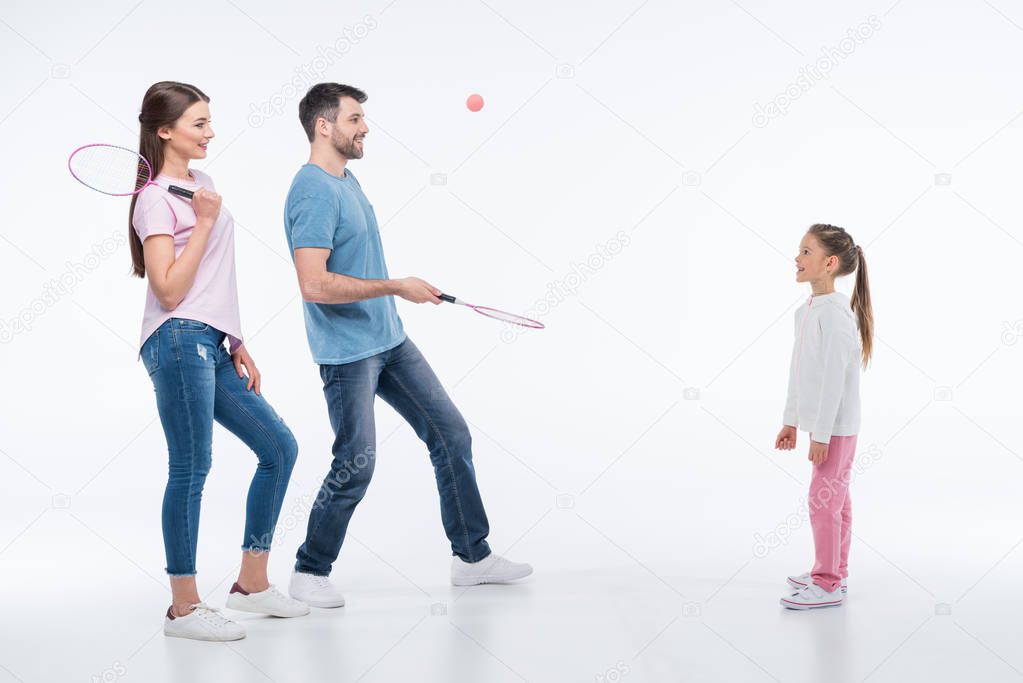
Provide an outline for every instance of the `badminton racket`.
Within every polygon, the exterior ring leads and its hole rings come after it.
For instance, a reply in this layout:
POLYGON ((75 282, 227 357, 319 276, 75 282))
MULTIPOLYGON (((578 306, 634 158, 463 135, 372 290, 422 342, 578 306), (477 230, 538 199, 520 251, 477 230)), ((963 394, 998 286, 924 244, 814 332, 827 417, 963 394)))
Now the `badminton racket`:
POLYGON ((453 296, 441 293, 438 298, 445 302, 461 305, 469 308, 482 315, 508 323, 513 324, 532 329, 544 329, 545 325, 535 320, 511 313, 488 307, 470 304, 453 296))
MULTIPOLYGON (((145 158, 133 150, 115 145, 98 143, 86 145, 75 150, 68 159, 68 168, 74 178, 89 188, 108 195, 117 196, 130 196, 141 192, 145 187, 156 184, 153 180, 153 169, 145 158)), ((192 199, 193 192, 179 186, 171 185, 166 189, 171 193, 187 199, 192 199)))

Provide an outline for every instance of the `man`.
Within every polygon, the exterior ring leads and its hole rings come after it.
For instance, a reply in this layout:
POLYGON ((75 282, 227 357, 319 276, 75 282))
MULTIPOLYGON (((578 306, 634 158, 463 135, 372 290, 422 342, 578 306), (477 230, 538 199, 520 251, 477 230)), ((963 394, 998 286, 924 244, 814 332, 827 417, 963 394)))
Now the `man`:
POLYGON ((353 174, 346 167, 349 160, 362 158, 364 139, 368 132, 362 107, 368 96, 353 86, 323 82, 312 87, 299 104, 299 117, 311 144, 310 160, 295 176, 285 206, 286 237, 298 275, 309 345, 320 372, 335 438, 332 464, 310 513, 306 540, 300 548, 289 588, 290 596, 317 607, 341 607, 345 598, 328 577, 341 548, 351 516, 369 485, 375 462, 374 400, 378 394, 410 424, 429 448, 440 496, 442 522, 453 552, 451 583, 461 586, 511 581, 532 574, 530 565, 513 563, 492 553, 486 541, 489 529, 472 463, 470 434, 465 422, 421 353, 406 335, 394 303, 395 294, 413 303, 440 303, 441 290, 418 278, 389 279, 374 211, 353 174))

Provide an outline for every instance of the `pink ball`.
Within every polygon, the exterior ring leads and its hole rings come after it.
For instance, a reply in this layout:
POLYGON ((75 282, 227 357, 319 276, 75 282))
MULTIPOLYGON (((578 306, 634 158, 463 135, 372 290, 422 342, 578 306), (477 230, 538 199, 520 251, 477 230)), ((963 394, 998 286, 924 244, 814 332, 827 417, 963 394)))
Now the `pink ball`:
POLYGON ((477 94, 471 94, 466 101, 466 105, 469 110, 473 112, 479 112, 483 107, 484 101, 481 95, 477 94))

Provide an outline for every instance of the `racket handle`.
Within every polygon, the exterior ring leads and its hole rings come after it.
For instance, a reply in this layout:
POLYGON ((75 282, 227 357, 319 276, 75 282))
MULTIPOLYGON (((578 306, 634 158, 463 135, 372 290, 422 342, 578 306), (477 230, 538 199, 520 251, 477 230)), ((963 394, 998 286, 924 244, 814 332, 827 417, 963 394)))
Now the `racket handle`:
POLYGON ((194 193, 192 191, 173 185, 168 186, 168 191, 173 194, 177 195, 186 199, 192 199, 194 193))
POLYGON ((457 299, 453 296, 441 293, 438 297, 440 300, 450 303, 455 303, 457 299))

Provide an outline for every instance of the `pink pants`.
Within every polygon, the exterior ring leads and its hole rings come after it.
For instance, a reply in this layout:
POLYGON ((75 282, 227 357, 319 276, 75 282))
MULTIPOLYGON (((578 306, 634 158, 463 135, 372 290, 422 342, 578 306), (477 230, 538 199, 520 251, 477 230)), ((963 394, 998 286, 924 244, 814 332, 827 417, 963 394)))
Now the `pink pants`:
POLYGON ((851 538, 851 497, 849 491, 849 484, 857 439, 856 435, 831 437, 826 460, 821 465, 814 465, 810 487, 808 505, 815 546, 815 563, 811 573, 813 582, 824 590, 835 591, 848 574, 847 567, 851 538))

